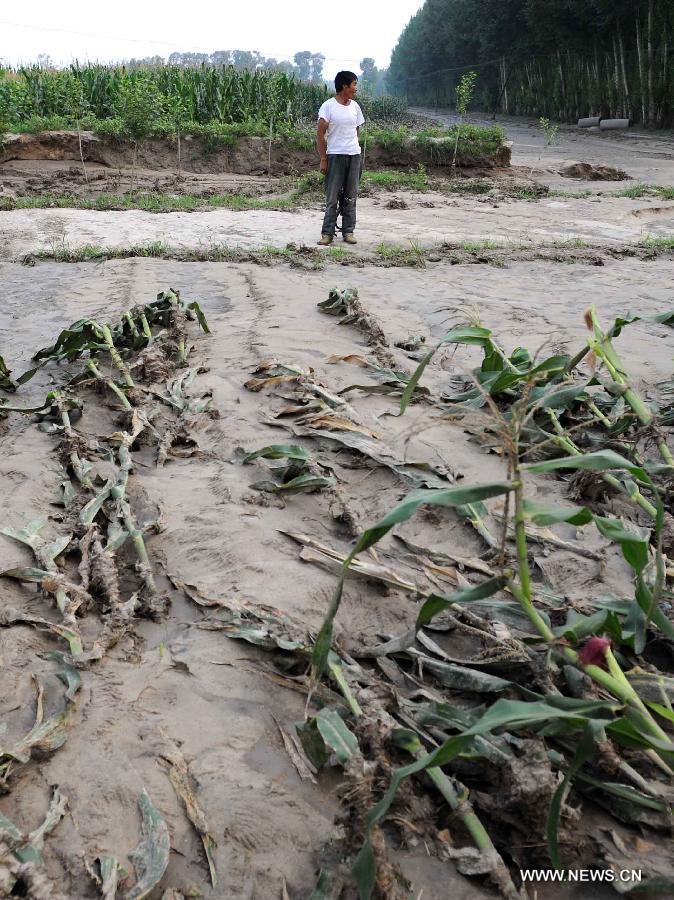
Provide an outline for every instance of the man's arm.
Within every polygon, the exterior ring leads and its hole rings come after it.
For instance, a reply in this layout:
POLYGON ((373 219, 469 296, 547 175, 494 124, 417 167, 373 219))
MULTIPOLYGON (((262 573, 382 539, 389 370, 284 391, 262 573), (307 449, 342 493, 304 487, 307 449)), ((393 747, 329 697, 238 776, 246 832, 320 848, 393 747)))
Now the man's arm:
POLYGON ((317 132, 317 143, 320 159, 320 169, 321 173, 326 174, 328 165, 327 156, 327 145, 326 134, 329 124, 325 119, 320 118, 318 123, 317 132))

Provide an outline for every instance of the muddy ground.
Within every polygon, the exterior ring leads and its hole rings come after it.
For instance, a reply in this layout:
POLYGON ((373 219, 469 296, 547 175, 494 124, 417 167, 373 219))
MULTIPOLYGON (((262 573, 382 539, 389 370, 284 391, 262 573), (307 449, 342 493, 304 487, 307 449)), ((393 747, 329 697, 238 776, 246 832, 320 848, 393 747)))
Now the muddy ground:
MULTIPOLYGON (((0 213, 0 352, 15 374, 29 367, 32 353, 81 316, 111 320, 170 286, 202 305, 213 334, 192 335, 199 393, 209 391, 219 415, 199 437, 200 454, 156 468, 150 456, 138 455, 133 477, 145 505, 162 509, 165 529, 147 541, 161 584, 173 603, 163 622, 143 621, 99 663, 87 668, 63 748, 15 769, 0 811, 27 832, 39 825, 53 784, 68 796, 69 813, 45 843, 46 870, 68 898, 100 896, 87 869, 101 853, 116 856, 131 873, 129 854, 139 841, 138 796, 144 786, 168 822, 172 851, 168 869, 153 898, 172 887, 186 896, 299 900, 310 896, 320 866, 340 855, 338 769, 314 782, 300 779, 280 737, 303 718, 305 697, 269 680, 269 654, 203 626, 218 613, 201 609, 170 585, 168 575, 197 586, 205 595, 274 606, 313 631, 319 628, 335 583, 335 570, 299 560, 300 547, 283 532, 301 532, 345 553, 352 539, 320 493, 278 499, 251 490, 250 484, 266 476, 266 463, 240 466, 240 451, 290 441, 290 433, 268 423, 273 397, 243 388, 252 371, 266 358, 310 368, 333 393, 366 377, 361 368, 328 357, 369 353, 363 334, 317 311, 331 287, 355 286, 366 309, 378 318, 391 345, 412 335, 438 340, 449 326, 477 312, 508 350, 521 345, 550 354, 580 347, 584 340, 583 310, 592 302, 605 323, 624 312, 657 313, 674 306, 672 257, 614 258, 616 250, 633 248, 643 237, 674 234, 674 202, 610 196, 632 182, 591 185, 562 178, 558 169, 571 160, 618 166, 637 180, 674 185, 674 156, 661 135, 583 136, 565 132, 541 163, 536 134, 524 121, 505 122, 514 141, 512 170, 491 175, 499 192, 492 198, 396 191, 407 208, 389 209, 390 194, 377 194, 359 201, 359 267, 346 268, 330 257, 318 271, 274 265, 133 258, 74 264, 42 260, 27 268, 20 259, 59 246, 99 245, 120 248, 155 240, 176 248, 313 245, 320 232, 320 203, 289 212, 216 210, 160 215, 139 211, 21 210, 0 213), (219 886, 211 889, 199 842, 160 762, 167 736, 179 744, 197 783, 197 793, 215 840, 219 886), (431 248, 443 243, 488 240, 507 246, 499 265, 451 264, 440 255, 422 268, 384 268, 370 264, 382 243, 431 248), (594 196, 514 200, 506 186, 530 181, 573 192, 591 188, 594 196), (507 247, 557 243, 556 260, 507 259, 507 247), (597 250, 589 265, 560 243, 579 239, 597 250)), ((436 420, 425 405, 413 405, 404 418, 394 418, 395 399, 355 392, 349 398, 359 417, 402 460, 427 462, 469 482, 504 478, 500 457, 484 452, 463 428, 436 420)), ((61 470, 50 437, 25 418, 0 419, 0 520, 15 528, 42 517, 51 536, 63 533, 52 502, 61 470)), ((29 731, 35 716, 34 673, 44 683, 47 715, 58 709, 63 690, 45 653, 58 645, 46 633, 16 624, 0 631, 0 721, 7 724, 6 744, 29 731)), ((345 647, 353 650, 402 632, 413 623, 417 609, 409 593, 356 577, 348 581, 337 625, 345 647)), ((585 544, 607 556, 608 564, 549 547, 539 553, 540 576, 573 604, 589 594, 628 591, 630 573, 618 553, 588 533, 585 544)), ((359 523, 371 524, 403 497, 409 487, 389 470, 307 439, 306 446, 332 469, 359 523)), ((495 897, 479 880, 467 880, 422 836, 409 832, 393 849, 417 899, 495 897)), ((622 355, 643 394, 653 398, 672 374, 673 332, 656 325, 636 324, 619 338, 622 355)), ((486 550, 475 533, 449 511, 413 518, 399 532, 420 546, 473 558, 486 550)), ((16 194, 47 190, 78 180, 67 164, 26 160, 0 165, 0 180, 16 194)), ((236 176, 189 176, 182 190, 281 192, 283 185, 236 176)), ((597 863, 597 835, 613 833, 624 846, 635 833, 587 805, 588 820, 575 838, 597 863)), ((479 353, 465 348, 430 365, 425 382, 437 392, 479 360, 479 353)), ((41 594, 2 579, 1 604, 55 620, 55 611, 41 594)), ((49 365, 13 397, 28 406, 64 377, 64 368, 49 365)), ((100 402, 87 407, 76 427, 87 436, 115 427, 100 402)), ((379 548, 379 560, 413 579, 415 568, 390 537, 379 548)), ((28 550, 0 535, 0 569, 33 564, 28 550)), ((538 898, 612 896, 610 889, 585 885, 567 892, 539 886, 538 898)), ((533 482, 538 498, 563 497, 563 483, 543 476, 533 482)), ((662 860, 670 852, 664 836, 648 833, 650 852, 662 860)), ((142 170, 141 185, 166 190, 165 175, 142 170)), ((412 371, 416 361, 392 346, 396 365, 412 371)), ((93 168, 105 190, 121 175, 93 168)), ((88 640, 98 629, 92 613, 81 626, 88 640)), ((575 540, 575 528, 559 526, 558 535, 575 540)), ((437 828, 454 827, 441 811, 437 828)))

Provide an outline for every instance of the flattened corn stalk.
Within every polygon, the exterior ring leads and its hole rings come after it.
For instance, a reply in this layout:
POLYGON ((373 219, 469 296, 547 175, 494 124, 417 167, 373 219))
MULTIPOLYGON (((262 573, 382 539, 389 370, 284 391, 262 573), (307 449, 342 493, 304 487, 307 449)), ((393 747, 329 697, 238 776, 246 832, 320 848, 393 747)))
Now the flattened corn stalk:
POLYGON ((591 308, 586 315, 586 324, 593 334, 588 340, 589 347, 603 363, 614 381, 621 389, 622 396, 632 409, 641 423, 654 429, 659 452, 666 464, 674 468, 674 458, 665 440, 657 431, 657 423, 651 411, 631 385, 627 377, 625 368, 612 343, 610 335, 603 332, 600 326, 595 308, 591 308))
MULTIPOLYGON (((78 528, 86 529, 80 542, 82 585, 75 585, 64 578, 55 562, 56 552, 39 537, 39 529, 4 532, 30 545, 42 570, 9 570, 22 580, 38 581, 44 590, 54 594, 65 624, 52 629, 67 639, 74 659, 83 662, 99 659, 129 624, 139 605, 136 593, 125 603, 120 599, 114 553, 128 537, 132 540, 138 558, 137 571, 146 590, 145 607, 152 615, 160 611, 161 604, 142 529, 138 526, 127 495, 129 476, 132 469, 131 447, 143 430, 148 428, 157 434, 149 419, 154 413, 145 408, 137 408, 132 404, 145 401, 146 393, 137 389, 128 366, 117 349, 125 345, 130 351, 156 340, 149 323, 172 328, 174 333, 159 332, 160 346, 169 347, 176 336, 183 338, 183 359, 187 319, 196 317, 204 330, 209 329, 197 303, 186 309, 175 291, 159 294, 157 300, 123 315, 121 325, 114 328, 84 319, 61 334, 55 345, 38 353, 36 357, 45 360, 77 357, 88 350, 90 355, 84 362, 84 369, 115 393, 130 420, 129 429, 118 433, 117 474, 80 510, 78 528), (111 605, 111 611, 102 632, 91 651, 84 653, 75 613, 83 603, 91 604, 92 599, 88 592, 91 577, 99 590, 103 589, 111 605), (95 356, 104 346, 122 376, 130 396, 110 378, 106 378, 97 366, 95 356), (108 518, 108 538, 105 546, 94 523, 100 513, 108 518), (98 345, 97 336, 103 339, 105 345, 98 345)), ((49 395, 42 409, 52 407, 52 415, 60 416, 66 459, 80 485, 90 491, 95 491, 89 472, 91 467, 78 453, 84 443, 72 426, 69 410, 79 405, 59 390, 49 395)), ((183 406, 178 406, 178 414, 183 415, 183 406)), ((190 410, 186 398, 184 408, 190 410)))

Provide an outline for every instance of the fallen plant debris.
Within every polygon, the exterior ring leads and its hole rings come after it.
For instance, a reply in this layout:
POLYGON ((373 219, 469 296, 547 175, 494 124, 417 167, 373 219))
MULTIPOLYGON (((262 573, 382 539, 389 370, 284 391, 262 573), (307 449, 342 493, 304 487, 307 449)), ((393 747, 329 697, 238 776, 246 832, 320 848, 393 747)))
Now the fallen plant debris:
POLYGON ((162 736, 166 742, 167 748, 163 753, 162 759, 168 764, 169 778, 177 794, 183 802, 187 815, 201 839, 208 865, 212 887, 217 887, 217 876, 213 854, 216 844, 209 830, 205 815, 196 798, 194 781, 189 771, 188 765, 178 747, 164 732, 162 736))
MULTIPOLYGON (((409 804, 418 791, 406 785, 406 778, 427 775, 451 808, 459 812, 476 848, 435 845, 467 875, 488 875, 505 897, 523 896, 499 853, 500 848, 520 867, 547 859, 558 867, 596 859, 592 843, 568 841, 582 814, 578 797, 587 797, 624 823, 645 823, 656 831, 667 831, 674 801, 674 750, 669 679, 661 671, 644 680, 643 653, 649 637, 672 642, 674 626, 661 607, 668 561, 663 536, 664 513, 673 510, 670 488, 674 466, 659 416, 636 394, 612 342, 638 317, 619 318, 607 333, 592 310, 586 319, 590 334, 587 351, 540 361, 521 348, 508 355, 481 324, 460 325, 450 331, 440 345, 479 345, 486 359, 462 392, 434 399, 433 403, 452 426, 478 414, 501 448, 508 479, 484 485, 451 485, 451 480, 417 488, 387 516, 361 534, 348 556, 307 535, 287 533, 302 545, 301 559, 342 569, 327 618, 311 649, 313 686, 318 693, 330 682, 341 692, 350 710, 315 698, 318 709, 297 729, 308 757, 318 770, 331 761, 345 768, 345 823, 358 852, 351 872, 361 898, 405 895, 401 873, 389 862, 386 836, 401 817, 410 822, 409 804), (501 552, 490 564, 443 555, 434 564, 430 551, 417 560, 426 573, 452 577, 459 590, 442 594, 359 556, 424 506, 478 509, 492 550, 501 552), (529 544, 533 539, 600 562, 603 552, 561 538, 551 527, 561 523, 595 529, 606 541, 619 547, 634 576, 634 598, 589 598, 584 611, 570 609, 553 623, 530 575, 529 544), (362 667, 333 638, 333 625, 350 570, 421 598, 415 628, 399 637, 387 635, 377 648, 349 645, 362 667), (557 507, 528 500, 525 485, 533 475, 558 471, 597 472, 614 491, 620 491, 649 521, 649 529, 608 515, 599 503, 557 507), (451 634, 460 626, 483 646, 468 659, 449 652, 428 633, 451 634), (503 626, 501 611, 514 605, 528 624, 525 643, 503 626), (500 515, 486 501, 504 497, 500 515), (660 462, 648 458, 649 447, 656 447, 660 462), (589 349, 590 373, 581 372, 589 349), (405 765, 401 749, 415 758, 405 765), (482 814, 489 822, 489 834, 479 820, 482 814), (473 607, 469 624, 460 618, 473 607), (524 828, 515 847, 512 834, 524 828)), ((284 420, 297 415, 292 433, 305 438, 337 438, 347 446, 371 449, 376 440, 349 429, 310 428, 322 412, 296 379, 295 408, 284 408, 284 420)), ((428 351, 400 397, 400 412, 404 413, 437 349, 428 351)), ((646 887, 670 892, 674 881, 644 857, 646 887)), ((670 313, 652 319, 667 326, 674 321, 670 313)), ((613 854, 604 848, 605 864, 615 865, 613 854)), ((367 370, 367 360, 343 358, 367 370)), ((285 652, 307 654, 306 643, 285 652)), ((345 306, 334 291, 329 305, 345 306)), ((283 448, 264 448, 282 457, 283 448)), ((274 391, 285 382, 264 385, 274 391)))
MULTIPOLYGON (((187 625, 249 643, 246 668, 306 697, 306 714, 295 730, 273 717, 293 769, 309 784, 328 768, 342 768, 340 823, 345 837, 320 863, 314 898, 357 891, 360 898, 410 896, 396 851, 424 842, 426 852, 511 899, 528 896, 518 871, 531 866, 642 868, 644 889, 672 893, 674 858, 663 842, 671 832, 674 768, 671 655, 673 632, 666 518, 674 512, 671 488, 674 471, 665 416, 639 396, 615 347, 621 331, 638 317, 620 318, 606 331, 593 310, 587 314, 588 349, 543 360, 521 347, 506 353, 490 330, 475 322, 452 327, 439 346, 477 346, 485 358, 470 378, 457 378, 448 392, 424 390, 424 408, 442 428, 468 427, 486 433, 484 453, 497 449, 503 477, 477 486, 449 469, 401 460, 357 407, 356 391, 334 392, 313 369, 273 359, 262 360, 244 386, 265 398, 264 421, 292 433, 291 443, 255 444, 234 454, 258 492, 278 495, 318 491, 309 501, 349 519, 348 533, 318 540, 306 525, 281 530, 298 546, 301 561, 340 573, 327 617, 318 633, 279 608, 170 579, 197 607, 200 619, 187 625), (631 573, 632 593, 612 597, 589 588, 581 602, 557 594, 532 567, 550 549, 599 569, 620 556, 631 573), (404 596, 402 626, 351 633, 346 620, 335 628, 348 575, 359 575, 359 591, 373 580, 404 596), (344 455, 380 470, 408 494, 388 513, 364 529, 339 478, 344 455), (435 512, 440 544, 448 510, 478 533, 484 546, 470 555, 447 542, 437 549, 403 529, 423 510, 435 512), (533 484, 575 492, 565 504, 534 499, 533 484), (583 824, 589 806, 614 825, 598 834, 583 824), (579 472, 593 479, 552 482, 579 472), (330 448, 340 448, 340 461, 330 464, 330 448), (621 499, 618 515, 606 497, 621 499), (394 552, 380 542, 394 536, 394 552)), ((176 314, 168 355, 152 354, 161 338, 116 362, 107 342, 86 351, 99 356, 72 398, 64 388, 41 408, 42 423, 63 442, 67 478, 62 535, 47 538, 41 522, 10 533, 33 551, 36 567, 10 571, 54 595, 63 624, 5 609, 6 624, 26 622, 69 638, 71 652, 58 657, 68 703, 76 696, 81 671, 140 615, 160 615, 161 598, 143 539, 152 530, 128 499, 134 449, 144 439, 159 447, 170 426, 195 414, 207 425, 211 398, 190 392, 200 369, 186 366, 189 352, 184 319, 176 314), (102 387, 124 417, 119 431, 95 441, 111 462, 104 480, 97 477, 98 450, 77 440, 74 424, 93 384, 102 387), (102 611, 106 625, 94 645, 77 651, 77 624, 87 607, 102 611), (131 596, 116 569, 119 549, 136 550, 131 596), (64 553, 78 553, 78 579, 60 568, 64 553)), ((144 791, 141 796, 142 838, 135 856, 137 880, 127 897, 143 897, 156 889, 166 869, 171 841, 163 817, 144 791)), ((215 881, 215 844, 179 741, 164 734, 159 759, 203 845, 212 885, 215 881)), ((350 354, 326 360, 356 366, 405 413, 422 389, 438 348, 429 347, 415 373, 397 373, 394 364, 350 354)), ((100 890, 112 898, 125 876, 112 856, 98 859, 100 890)), ((427 349, 412 336, 397 349, 412 353, 427 349)), ((141 320, 132 316, 137 335, 127 320, 129 340, 145 334, 141 320)), ((665 313, 652 322, 671 327, 674 317, 665 313)), ((367 315, 361 304, 354 326, 367 315)))
MULTIPOLYGON (((35 676, 36 708, 34 727, 20 739, 0 745, 0 790, 12 790, 12 776, 34 756, 53 753, 67 741, 71 707, 82 682, 80 671, 99 660, 132 629, 138 617, 163 618, 169 598, 158 586, 146 542, 147 535, 161 528, 160 517, 150 521, 138 501, 142 495, 133 454, 148 443, 158 446, 157 466, 165 465, 171 456, 194 455, 188 445, 194 432, 204 429, 214 413, 208 393, 196 397, 191 389, 200 367, 187 368, 190 351, 188 323, 195 319, 207 334, 207 323, 198 303, 184 303, 176 291, 161 292, 155 301, 127 312, 115 327, 84 318, 61 332, 54 344, 35 353, 36 366, 10 385, 13 392, 48 364, 83 360, 80 370, 73 374, 71 365, 63 385, 49 392, 40 408, 0 405, 0 416, 33 414, 41 430, 56 438, 58 455, 63 467, 59 485, 60 533, 47 537, 47 522, 36 519, 23 528, 2 527, 2 534, 30 548, 36 564, 1 571, 0 577, 37 585, 44 595, 53 597, 60 622, 5 606, 0 612, 0 626, 32 625, 68 642, 68 651, 53 651, 46 655, 60 665, 56 673, 65 686, 64 708, 45 718, 42 685, 35 676), (85 406, 111 402, 119 431, 86 438, 74 428, 85 406), (93 611, 100 623, 97 636, 86 646, 80 626, 84 616, 93 611)), ((23 885, 31 898, 63 896, 40 869, 43 839, 65 814, 65 800, 56 790, 48 818, 38 831, 25 838, 7 821, 0 819, 0 893, 15 897, 14 886, 23 885), (6 848, 12 851, 18 862, 6 863, 6 848)), ((165 820, 144 790, 139 798, 143 836, 133 856, 138 881, 125 896, 139 900, 149 894, 160 881, 168 863, 170 840, 165 820)), ((185 762, 173 744, 165 752, 170 765, 169 775, 203 841, 214 884, 215 878, 211 838, 193 792, 185 762)), ((103 897, 115 898, 118 884, 127 875, 113 857, 101 857, 96 875, 103 897)))

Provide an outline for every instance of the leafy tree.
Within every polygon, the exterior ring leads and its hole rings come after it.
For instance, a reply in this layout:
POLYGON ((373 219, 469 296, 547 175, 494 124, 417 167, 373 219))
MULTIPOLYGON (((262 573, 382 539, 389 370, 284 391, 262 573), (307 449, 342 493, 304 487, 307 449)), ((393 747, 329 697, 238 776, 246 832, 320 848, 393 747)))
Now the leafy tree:
POLYGON ((294 61, 296 65, 298 78, 303 81, 309 81, 311 77, 311 72, 312 66, 311 61, 312 55, 310 51, 300 51, 294 54, 294 61))
POLYGON ((310 78, 309 80, 314 83, 321 83, 323 79, 323 68, 325 61, 325 56, 320 53, 315 53, 311 55, 310 78))
POLYGON ((137 158, 137 151, 139 142, 148 137, 157 123, 166 114, 166 96, 160 92, 154 79, 136 71, 133 75, 124 75, 120 85, 117 109, 118 114, 122 120, 122 127, 134 142, 132 169, 132 188, 135 182, 135 170, 137 158))
POLYGON ((590 114, 629 116, 655 126, 674 122, 674 67, 670 53, 674 42, 674 3, 670 0, 427 0, 403 30, 394 49, 387 77, 388 89, 417 103, 453 102, 455 88, 464 72, 474 68, 480 76, 474 101, 485 108, 558 119, 590 114))

